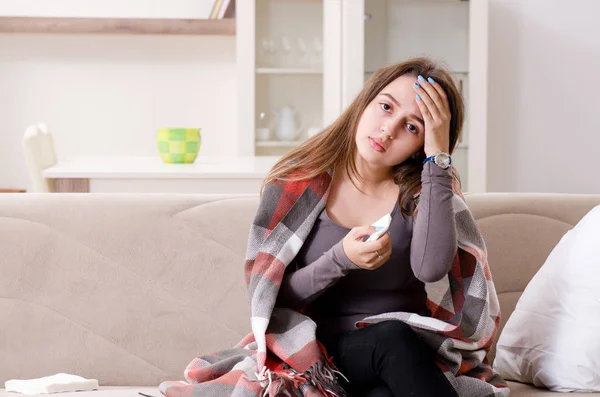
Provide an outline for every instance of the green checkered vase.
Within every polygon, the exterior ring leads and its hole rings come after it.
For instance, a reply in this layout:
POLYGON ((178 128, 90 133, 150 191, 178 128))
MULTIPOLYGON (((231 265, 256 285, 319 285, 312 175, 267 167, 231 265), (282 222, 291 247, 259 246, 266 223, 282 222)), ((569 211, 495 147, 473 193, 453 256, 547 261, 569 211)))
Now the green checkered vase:
POLYGON ((201 146, 201 140, 200 129, 196 128, 164 128, 157 131, 157 146, 161 159, 166 163, 193 163, 197 156, 201 146))

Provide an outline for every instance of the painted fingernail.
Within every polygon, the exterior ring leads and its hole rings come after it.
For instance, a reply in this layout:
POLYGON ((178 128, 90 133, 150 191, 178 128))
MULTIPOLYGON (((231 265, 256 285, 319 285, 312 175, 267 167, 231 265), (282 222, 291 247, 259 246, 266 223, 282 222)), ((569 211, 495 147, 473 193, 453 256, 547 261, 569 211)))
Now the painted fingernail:
POLYGON ((434 84, 435 82, 433 78, 430 77, 427 79, 429 83, 434 84))
POLYGON ((419 84, 415 82, 414 84, 413 84, 416 89, 419 89, 420 87, 420 85, 419 84))
POLYGON ((421 100, 421 98, 419 94, 417 94, 416 97, 417 100, 421 100))
POLYGON ((420 82, 425 82, 425 79, 420 75, 419 74, 418 79, 420 82))

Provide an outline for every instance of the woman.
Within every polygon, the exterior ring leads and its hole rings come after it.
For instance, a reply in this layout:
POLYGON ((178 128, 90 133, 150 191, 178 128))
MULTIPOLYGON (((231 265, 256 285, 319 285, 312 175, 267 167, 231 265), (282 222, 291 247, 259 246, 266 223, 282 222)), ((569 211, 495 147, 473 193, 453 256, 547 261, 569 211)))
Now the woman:
POLYGON ((282 158, 265 181, 307 179, 332 170, 333 176, 327 202, 291 266, 287 267, 278 295, 277 306, 303 310, 317 325, 317 336, 333 357, 333 361, 350 383, 344 385, 351 396, 456 396, 456 392, 435 363, 435 353, 408 325, 399 321, 387 321, 359 329, 354 324, 369 316, 391 312, 410 312, 428 316, 424 284, 441 280, 450 270, 458 248, 452 203, 453 171, 450 156, 461 132, 464 110, 463 101, 448 72, 429 58, 417 58, 382 68, 374 74, 350 106, 331 126, 282 158), (387 233, 375 241, 366 242, 366 237, 376 230, 370 225, 388 212, 392 219, 387 233))

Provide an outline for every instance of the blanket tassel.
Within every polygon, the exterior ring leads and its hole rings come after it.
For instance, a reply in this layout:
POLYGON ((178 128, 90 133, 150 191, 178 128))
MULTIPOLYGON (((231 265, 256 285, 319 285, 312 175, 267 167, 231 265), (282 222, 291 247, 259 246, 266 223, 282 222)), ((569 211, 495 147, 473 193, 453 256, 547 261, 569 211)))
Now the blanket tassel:
POLYGON ((286 364, 283 370, 277 371, 272 371, 263 367, 257 380, 265 384, 259 397, 277 397, 281 396, 292 397, 301 397, 305 395, 305 391, 309 389, 317 389, 324 397, 350 397, 340 385, 339 385, 335 374, 343 375, 338 371, 332 368, 326 363, 320 361, 316 363, 304 373, 299 372, 286 364))

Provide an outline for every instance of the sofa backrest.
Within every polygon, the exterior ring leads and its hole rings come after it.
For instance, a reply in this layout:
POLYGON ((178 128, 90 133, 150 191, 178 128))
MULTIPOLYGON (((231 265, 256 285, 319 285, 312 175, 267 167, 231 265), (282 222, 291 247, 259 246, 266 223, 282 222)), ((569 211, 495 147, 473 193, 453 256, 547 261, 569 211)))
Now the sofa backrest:
MULTIPOLYGON (((483 194, 466 194, 466 201, 475 218, 488 250, 488 259, 501 308, 501 324, 499 335, 527 284, 543 264, 554 247, 568 230, 575 226, 580 219, 595 206, 600 204, 600 195, 513 193, 487 193, 483 194)), ((495 356, 495 345, 489 356, 492 363, 495 356)))
MULTIPOLYGON (((0 350, 0 386, 6 379, 42 377, 62 371, 100 380, 100 385, 156 385, 164 380, 182 379, 185 366, 196 356, 233 346, 250 330, 248 303, 244 280, 244 263, 248 232, 258 204, 256 197, 149 194, 37 194, 15 195, 0 195, 0 350)), ((477 219, 487 244, 492 270, 503 311, 503 325, 524 288, 561 236, 594 206, 600 204, 600 196, 507 194, 467 194, 467 201, 477 219)))
POLYGON ((158 385, 162 380, 182 380, 184 368, 196 356, 234 345, 249 331, 249 315, 244 278, 244 260, 248 233, 258 202, 257 198, 231 198, 188 195, 136 194, 50 194, 0 195, 0 348, 0 388, 7 379, 40 377, 62 372, 98 379, 101 385, 158 385))

